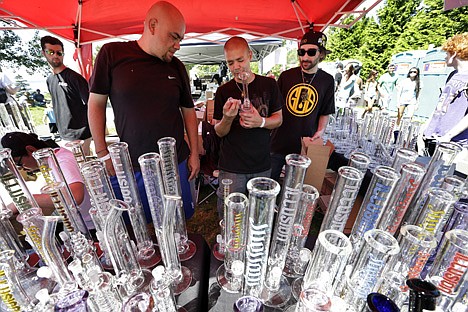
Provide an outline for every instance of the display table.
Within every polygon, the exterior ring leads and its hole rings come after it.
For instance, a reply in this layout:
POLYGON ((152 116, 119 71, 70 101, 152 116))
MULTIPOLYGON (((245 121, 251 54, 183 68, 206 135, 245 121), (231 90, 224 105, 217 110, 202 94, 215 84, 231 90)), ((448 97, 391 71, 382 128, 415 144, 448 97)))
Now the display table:
MULTIPOLYGON (((229 293, 222 289, 219 285, 216 278, 216 273, 218 269, 224 262, 218 260, 211 254, 210 262, 209 275, 208 303, 208 312, 229 312, 233 310, 233 305, 238 298, 242 297, 242 294, 240 293, 235 294, 229 293)), ((291 299, 285 307, 276 309, 264 306, 264 312, 270 312, 283 311, 291 305, 295 304, 296 300, 292 297, 291 299)), ((306 247, 311 250, 312 250, 315 244, 317 237, 316 235, 309 235, 306 243, 306 247)), ((295 279, 288 279, 290 283, 295 279)))
POLYGON ((189 288, 175 298, 178 305, 186 309, 187 312, 193 312, 206 311, 208 310, 207 306, 208 300, 207 293, 208 295, 208 284, 210 265, 210 255, 211 253, 208 245, 202 235, 196 234, 189 234, 189 239, 193 241, 197 246, 197 250, 193 258, 182 262, 182 265, 190 269, 193 275, 192 282, 189 288))

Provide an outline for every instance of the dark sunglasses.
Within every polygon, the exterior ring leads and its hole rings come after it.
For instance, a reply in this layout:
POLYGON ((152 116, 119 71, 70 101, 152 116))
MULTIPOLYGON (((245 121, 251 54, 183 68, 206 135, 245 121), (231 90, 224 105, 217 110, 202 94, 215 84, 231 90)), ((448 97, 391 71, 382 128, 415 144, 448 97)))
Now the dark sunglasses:
POLYGON ((24 156, 20 156, 16 163, 16 164, 18 167, 22 167, 23 165, 21 161, 23 157, 24 156))
POLYGON ((415 71, 411 71, 409 72, 410 74, 413 73, 417 74, 417 72, 415 71))
POLYGON ((49 50, 45 50, 45 54, 46 53, 50 55, 58 54, 56 55, 60 56, 63 56, 64 54, 64 52, 60 51, 49 50))
POLYGON ((299 49, 298 48, 297 53, 299 56, 303 56, 307 53, 308 56, 315 56, 318 50, 319 49, 312 49, 314 48, 306 50, 304 49, 299 49))

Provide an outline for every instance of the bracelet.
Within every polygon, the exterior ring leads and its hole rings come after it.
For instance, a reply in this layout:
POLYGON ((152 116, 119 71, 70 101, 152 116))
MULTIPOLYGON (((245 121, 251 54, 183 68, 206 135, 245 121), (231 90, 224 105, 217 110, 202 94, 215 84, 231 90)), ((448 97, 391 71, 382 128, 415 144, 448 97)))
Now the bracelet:
POLYGON ((101 151, 96 152, 96 155, 100 154, 101 152, 108 151, 106 147, 105 149, 99 150, 101 151))
POLYGON ((260 126, 260 128, 263 128, 265 125, 266 120, 263 116, 262 118, 262 122, 260 126))
POLYGON ((104 162, 105 161, 109 160, 111 158, 109 153, 105 155, 105 156, 98 158, 99 160, 104 162))

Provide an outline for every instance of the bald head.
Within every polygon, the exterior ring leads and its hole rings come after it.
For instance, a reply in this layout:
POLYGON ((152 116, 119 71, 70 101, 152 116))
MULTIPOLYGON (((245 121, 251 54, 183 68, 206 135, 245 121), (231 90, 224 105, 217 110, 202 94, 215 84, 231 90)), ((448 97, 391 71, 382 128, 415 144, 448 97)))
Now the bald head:
POLYGON ((165 1, 156 2, 148 11, 144 23, 144 30, 142 36, 138 41, 138 43, 145 52, 151 55, 158 57, 164 61, 170 62, 176 51, 180 49, 180 42, 183 38, 185 33, 185 21, 183 15, 175 6, 165 1))
MULTIPOLYGON (((250 64, 252 57, 252 53, 249 48, 247 41, 243 38, 239 37, 232 37, 225 43, 224 48, 224 53, 227 65, 237 81, 238 79, 238 74, 242 72, 246 72, 251 73, 250 64)), ((253 80, 255 75, 251 75, 251 79, 250 77, 249 80, 253 80)))
POLYGON ((237 37, 235 37, 230 38, 228 41, 227 40, 224 46, 224 51, 235 49, 245 49, 246 51, 250 51, 249 46, 247 42, 244 38, 235 36, 237 37))

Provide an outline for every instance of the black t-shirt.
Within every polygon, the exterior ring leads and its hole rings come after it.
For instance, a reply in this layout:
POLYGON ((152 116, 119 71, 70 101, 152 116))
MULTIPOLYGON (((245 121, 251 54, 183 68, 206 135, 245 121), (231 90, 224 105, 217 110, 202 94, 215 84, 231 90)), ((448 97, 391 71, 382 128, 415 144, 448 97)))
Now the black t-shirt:
POLYGON ((331 75, 320 69, 317 71, 316 76, 305 74, 302 76, 300 67, 296 67, 283 72, 278 79, 278 84, 283 96, 285 104, 283 111, 283 124, 272 132, 271 152, 285 155, 301 152, 301 137, 310 137, 314 135, 318 127, 319 116, 332 114, 335 112, 334 93, 334 79, 331 75))
POLYGON ((84 77, 69 68, 66 68, 58 74, 51 74, 47 79, 48 88, 51 95, 53 107, 56 118, 57 125, 60 135, 64 139, 69 140, 86 139, 91 137, 87 115, 87 105, 89 96, 88 83, 84 77))
POLYGON ((99 94, 108 94, 114 111, 116 130, 122 142, 127 143, 134 168, 138 168, 138 157, 145 153, 158 151, 157 141, 164 137, 172 137, 176 139, 178 159, 179 163, 186 159, 189 154, 188 144, 184 141, 184 123, 179 107, 194 108, 191 96, 189 80, 185 67, 175 56, 171 62, 165 62, 158 58, 148 54, 139 47, 136 41, 130 42, 117 42, 105 44, 101 49, 97 57, 94 72, 90 82, 91 92, 99 94))
MULTIPOLYGON (((240 118, 239 115, 234 119, 229 133, 221 139, 219 169, 230 172, 242 174, 263 172, 271 168, 270 153, 270 130, 263 128, 244 129, 239 122, 240 118)), ((256 75, 254 80, 248 85, 249 97, 253 106, 254 106, 262 117, 269 117, 273 113, 282 109, 282 99, 276 81, 272 78, 256 75)), ((235 80, 231 80, 217 89, 215 98, 214 113, 213 118, 217 120, 221 120, 223 116, 223 107, 229 97, 236 99, 242 99, 242 85, 235 82, 235 80)))

